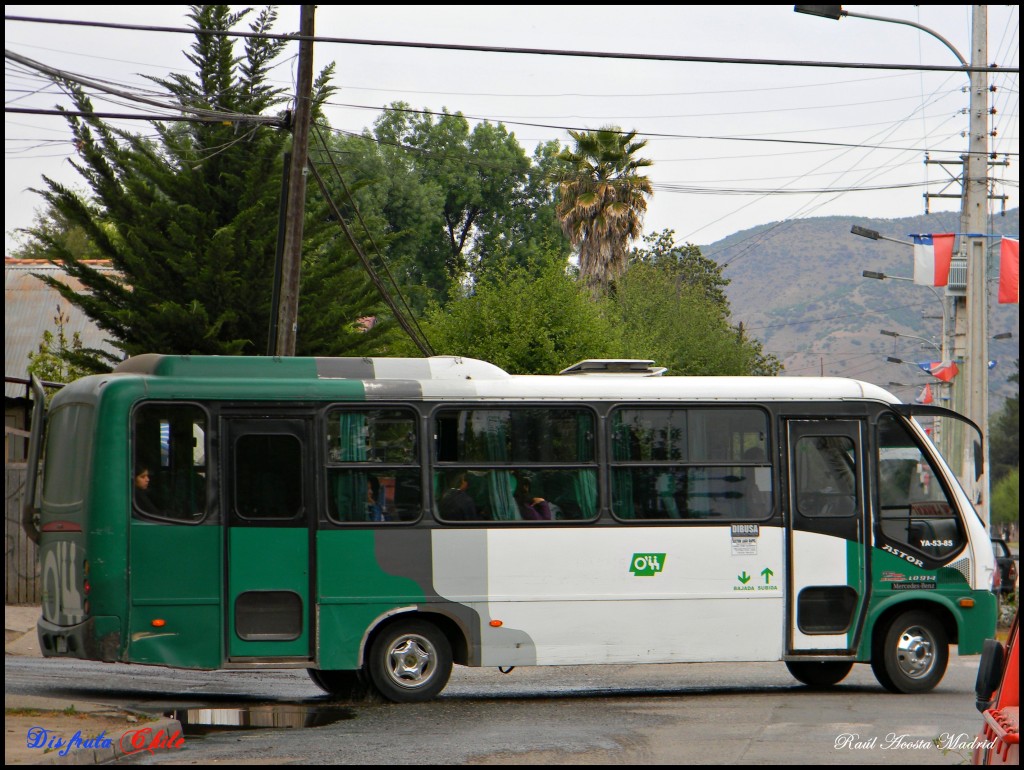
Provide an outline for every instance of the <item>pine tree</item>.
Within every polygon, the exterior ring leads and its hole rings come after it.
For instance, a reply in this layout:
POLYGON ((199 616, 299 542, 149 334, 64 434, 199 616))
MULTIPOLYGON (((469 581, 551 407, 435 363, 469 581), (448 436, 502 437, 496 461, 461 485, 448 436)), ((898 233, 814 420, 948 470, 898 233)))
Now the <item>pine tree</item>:
MULTIPOLYGON (((239 57, 232 37, 197 33, 189 57, 196 75, 155 79, 183 109, 209 110, 234 116, 213 122, 187 121, 155 124, 156 140, 113 128, 92 116, 68 117, 80 155, 75 165, 90 187, 90 199, 45 177, 41 195, 69 224, 83 229, 99 254, 111 262, 116 275, 102 274, 79 259, 60 241, 40 229, 32 233, 52 259, 87 288, 78 295, 56 280, 39 276, 93 319, 128 356, 148 352, 191 354, 265 354, 270 316, 283 155, 289 144, 289 133, 267 122, 271 110, 284 108, 285 92, 268 84, 269 70, 286 43, 261 36, 271 31, 277 12, 266 8, 253 21, 239 57)), ((300 317, 299 352, 329 354, 361 350, 387 329, 385 324, 364 335, 356 323, 358 318, 379 313, 379 306, 345 241, 336 235, 312 194, 307 198, 307 231, 300 317), (309 334, 303 332, 304 319, 309 319, 309 334)), ((196 30, 228 31, 249 13, 232 13, 227 6, 191 6, 189 17, 196 30)), ((66 83, 79 112, 91 112, 90 100, 80 87, 66 83)), ((329 92, 330 67, 315 82, 315 102, 318 106, 329 92)), ((91 368, 102 370, 111 360, 99 351, 89 351, 91 368)))

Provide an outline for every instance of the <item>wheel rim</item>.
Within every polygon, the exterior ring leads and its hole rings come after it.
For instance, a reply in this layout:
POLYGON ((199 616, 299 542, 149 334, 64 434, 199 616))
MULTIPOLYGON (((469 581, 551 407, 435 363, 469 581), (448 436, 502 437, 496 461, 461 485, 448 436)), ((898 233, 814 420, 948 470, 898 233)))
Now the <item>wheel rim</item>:
POLYGON ((920 679, 928 676, 935 664, 936 644, 934 639, 927 629, 920 626, 913 626, 903 631, 897 644, 896 655, 897 664, 901 672, 908 677, 914 679, 920 679))
POLYGON ((391 645, 387 658, 386 671, 390 680, 399 687, 413 689, 424 686, 431 680, 436 669, 438 654, 433 644, 425 637, 414 634, 407 634, 397 638, 391 645))

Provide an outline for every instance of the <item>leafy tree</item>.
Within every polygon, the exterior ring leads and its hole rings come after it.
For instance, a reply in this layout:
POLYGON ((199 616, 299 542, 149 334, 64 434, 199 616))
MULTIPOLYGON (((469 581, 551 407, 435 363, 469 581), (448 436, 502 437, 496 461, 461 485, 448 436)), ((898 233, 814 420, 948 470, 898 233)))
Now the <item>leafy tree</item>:
POLYGON ((549 253, 557 244, 547 236, 557 232, 550 204, 553 188, 547 174, 558 151, 543 146, 532 161, 505 126, 482 122, 472 128, 462 114, 419 114, 401 102, 393 104, 376 122, 371 133, 332 139, 329 146, 346 181, 346 190, 338 189, 335 197, 347 218, 357 213, 397 279, 411 294, 413 304, 421 308, 431 299, 442 302, 461 296, 464 288, 498 265, 526 265, 549 253))
POLYGON ((74 332, 69 339, 67 333, 68 317, 58 303, 56 314, 53 319, 56 331, 45 330, 37 351, 29 353, 27 371, 45 382, 68 383, 89 373, 88 369, 68 361, 84 350, 80 333, 74 332))
POLYGON ((722 275, 722 268, 715 261, 703 256, 699 247, 693 244, 679 245, 675 243, 675 232, 671 229, 666 229, 659 233, 652 233, 644 237, 645 247, 632 249, 629 260, 630 265, 639 264, 651 265, 667 271, 678 277, 680 281, 702 291, 707 298, 720 306, 725 314, 729 313, 729 304, 724 289, 731 281, 722 275))
POLYGON ((650 359, 667 368, 670 375, 762 375, 777 374, 781 367, 774 357, 763 353, 760 343, 747 337, 742 327, 732 328, 727 321, 728 313, 703 287, 689 283, 673 270, 666 270, 654 264, 640 262, 631 266, 616 284, 613 300, 623 339, 622 356, 628 358, 650 359))
POLYGON ((50 251, 34 233, 45 234, 46 240, 60 243, 63 248, 80 260, 101 259, 102 255, 97 250, 82 228, 69 222, 60 212, 49 206, 35 212, 32 227, 20 231, 16 239, 19 243, 11 252, 11 256, 20 259, 49 259, 50 251))
POLYGON ((514 374, 554 374, 582 359, 616 356, 617 329, 600 302, 594 302, 563 266, 549 264, 536 269, 516 268, 506 275, 479 282, 470 294, 451 301, 443 308, 435 302, 429 309, 423 321, 431 341, 439 354, 460 355, 486 360, 514 374))
POLYGON ((999 482, 994 485, 991 500, 991 516, 992 524, 1017 524, 1019 520, 1019 469, 1013 469, 1003 476, 999 482))
POLYGON ((990 456, 992 481, 994 485, 1012 471, 1019 468, 1019 358, 1015 364, 1017 372, 1009 377, 1009 381, 1018 384, 1018 392, 1006 400, 1001 411, 990 423, 990 456))
MULTIPOLYGON (((32 232, 53 263, 59 263, 87 289, 78 295, 56 280, 42 279, 89 315, 129 355, 150 352, 202 354, 264 354, 269 327, 282 156, 290 138, 280 130, 239 117, 229 122, 155 124, 156 140, 114 129, 94 117, 68 117, 80 154, 76 167, 91 189, 92 200, 45 177, 44 200, 72 227, 83 230, 98 255, 110 260, 115 278, 90 268, 62 239, 40 228, 32 232)), ((342 239, 335 237, 314 193, 307 208, 306 266, 301 293, 299 352, 329 354, 363 350, 386 330, 386 325, 365 334, 353 324, 360 317, 378 312, 379 305, 369 300, 365 277, 342 239)), ((182 106, 256 117, 285 102, 285 92, 268 84, 269 71, 285 42, 267 38, 277 14, 268 8, 256 15, 240 56, 232 38, 198 33, 188 56, 197 69, 194 77, 179 74, 157 80, 182 106)), ((228 31, 249 13, 232 13, 227 6, 191 6, 189 16, 196 29, 228 31)), ((79 87, 67 84, 79 111, 91 112, 90 101, 79 87)), ((315 104, 319 104, 328 94, 329 68, 315 82, 315 104)), ((108 361, 93 355, 90 366, 100 371, 108 361)))
POLYGON ((594 293, 605 291, 626 269, 629 242, 640 236, 643 217, 647 206, 646 198, 653 193, 649 178, 640 174, 640 170, 651 165, 651 161, 633 156, 646 145, 646 141, 636 141, 636 131, 625 133, 612 126, 592 132, 569 132, 575 143, 574 148, 563 150, 562 159, 568 168, 560 175, 557 212, 563 231, 574 247, 578 248, 580 276, 594 293))

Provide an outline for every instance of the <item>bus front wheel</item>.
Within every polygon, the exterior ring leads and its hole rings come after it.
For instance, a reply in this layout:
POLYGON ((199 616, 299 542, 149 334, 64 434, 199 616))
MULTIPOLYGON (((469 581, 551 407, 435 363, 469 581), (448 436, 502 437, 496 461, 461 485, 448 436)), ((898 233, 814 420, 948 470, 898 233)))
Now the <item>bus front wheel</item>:
POLYGON ((838 683, 848 675, 853 666, 853 662, 835 661, 786 661, 786 665, 792 676, 802 683, 812 687, 829 687, 838 683))
POLYGON ((894 693, 918 693, 930 691, 942 680, 948 663, 948 641, 945 629, 939 621, 929 613, 918 611, 908 611, 896 617, 879 635, 873 651, 871 665, 876 678, 883 687, 894 693))
POLYGON ((453 661, 451 647, 447 637, 432 623, 421 620, 399 620, 389 625, 379 633, 371 646, 368 671, 373 684, 384 698, 399 703, 422 702, 434 698, 446 685, 451 673, 453 661))

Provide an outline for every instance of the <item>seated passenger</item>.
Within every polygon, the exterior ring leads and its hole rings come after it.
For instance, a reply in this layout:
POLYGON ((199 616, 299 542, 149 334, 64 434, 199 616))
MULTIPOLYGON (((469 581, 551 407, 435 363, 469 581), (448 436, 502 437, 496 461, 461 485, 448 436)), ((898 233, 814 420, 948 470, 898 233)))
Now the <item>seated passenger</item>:
POLYGON ((453 521, 470 521, 478 519, 477 508, 474 500, 466 491, 469 485, 465 471, 456 471, 449 477, 449 487, 442 496, 439 505, 439 512, 442 519, 453 521))
POLYGON ((552 520, 552 512, 549 504, 544 498, 531 496, 530 479, 523 477, 516 476, 517 486, 515 493, 515 497, 521 517, 525 520, 552 520))

